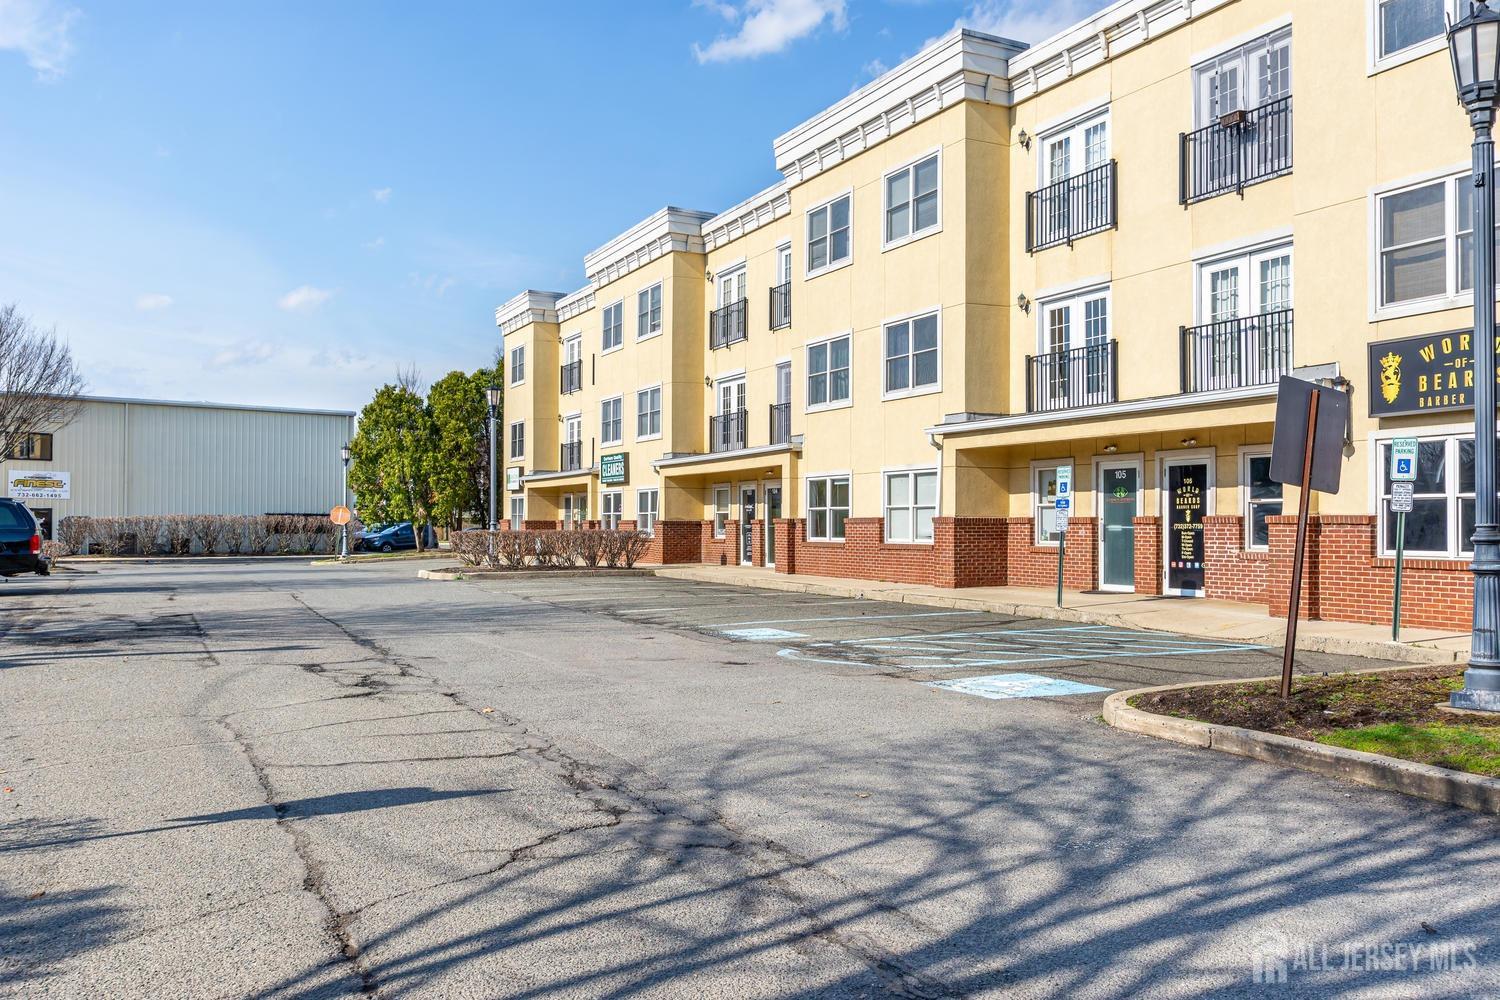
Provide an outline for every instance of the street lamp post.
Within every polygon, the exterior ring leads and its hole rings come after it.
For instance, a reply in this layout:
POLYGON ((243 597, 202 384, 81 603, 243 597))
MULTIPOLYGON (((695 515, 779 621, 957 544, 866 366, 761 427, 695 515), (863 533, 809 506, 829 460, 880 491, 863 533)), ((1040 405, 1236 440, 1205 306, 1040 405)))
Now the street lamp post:
POLYGON ((496 424, 498 411, 501 403, 502 389, 497 385, 491 383, 486 390, 488 409, 489 447, 489 474, 488 527, 491 532, 498 529, 497 512, 497 431, 496 424))
POLYGON ((1495 216, 1493 129, 1500 92, 1500 17, 1482 0, 1471 5, 1467 15, 1449 27, 1448 40, 1460 105, 1468 112, 1474 134, 1472 163, 1474 247, 1474 335, 1475 527, 1473 537, 1474 592, 1471 652, 1463 690, 1451 694, 1452 707, 1500 712, 1500 587, 1500 513, 1496 490, 1496 268, 1494 234, 1495 216))
MULTIPOLYGON (((347 505, 348 495, 347 481, 348 469, 351 458, 350 444, 346 443, 341 446, 340 453, 343 469, 343 477, 341 491, 341 505, 347 505)), ((346 559, 348 555, 348 526, 347 522, 341 526, 340 543, 340 559, 346 559)))

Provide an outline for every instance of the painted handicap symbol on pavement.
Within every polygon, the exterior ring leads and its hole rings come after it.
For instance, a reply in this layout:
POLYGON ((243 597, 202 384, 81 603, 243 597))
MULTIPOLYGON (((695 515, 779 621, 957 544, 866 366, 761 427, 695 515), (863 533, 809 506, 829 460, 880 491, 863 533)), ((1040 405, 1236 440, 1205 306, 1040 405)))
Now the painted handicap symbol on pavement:
POLYGON ((932 682, 927 682, 925 686, 954 691, 990 699, 1009 699, 1102 693, 1113 689, 1089 684, 1025 673, 991 675, 932 682))

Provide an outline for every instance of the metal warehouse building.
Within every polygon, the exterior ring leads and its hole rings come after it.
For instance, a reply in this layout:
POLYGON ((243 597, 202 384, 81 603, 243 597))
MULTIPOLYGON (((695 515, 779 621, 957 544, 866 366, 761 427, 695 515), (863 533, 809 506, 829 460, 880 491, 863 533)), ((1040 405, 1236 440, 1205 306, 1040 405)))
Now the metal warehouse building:
POLYGON ((344 499, 341 447, 353 436, 353 412, 86 396, 74 421, 65 428, 30 433, 15 452, 0 461, 5 495, 24 501, 43 523, 45 536, 51 539, 55 521, 73 514, 90 515, 324 513, 344 499))

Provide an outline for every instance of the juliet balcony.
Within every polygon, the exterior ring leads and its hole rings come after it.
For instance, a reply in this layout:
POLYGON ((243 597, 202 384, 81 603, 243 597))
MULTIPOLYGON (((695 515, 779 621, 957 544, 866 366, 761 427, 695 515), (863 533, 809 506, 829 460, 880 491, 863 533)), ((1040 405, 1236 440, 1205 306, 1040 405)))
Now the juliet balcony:
POLYGON ((1029 253, 1064 244, 1071 246, 1074 240, 1113 228, 1117 225, 1117 173, 1116 162, 1112 160, 1027 194, 1026 225, 1026 248, 1029 253))
POLYGON ((1104 342, 1046 354, 1027 356, 1027 413, 1055 412, 1116 402, 1118 398, 1117 341, 1109 340, 1104 342))
POLYGON ((560 367, 560 392, 565 395, 580 391, 581 387, 581 380, 582 362, 580 360, 565 364, 560 367))
POLYGON ((773 330, 781 329, 791 325, 791 282, 789 281, 773 287, 769 290, 770 304, 769 328, 773 330))
POLYGON ((709 453, 728 452, 742 450, 746 447, 747 410, 742 409, 733 412, 711 416, 709 420, 709 453))
POLYGON ((1293 369, 1293 311, 1289 309, 1188 327, 1180 328, 1180 369, 1181 391, 1187 393, 1232 389, 1271 384, 1293 369))
POLYGON ((718 349, 747 339, 748 335, 746 319, 748 300, 742 298, 710 313, 709 331, 710 349, 718 349))
POLYGON ((1291 173, 1293 161, 1292 98, 1288 96, 1253 109, 1232 111, 1206 126, 1179 136, 1179 201, 1183 206, 1231 192, 1242 194, 1245 187, 1291 173))
POLYGON ((560 447, 560 458, 559 471, 564 472, 577 471, 581 469, 581 441, 564 442, 560 447))

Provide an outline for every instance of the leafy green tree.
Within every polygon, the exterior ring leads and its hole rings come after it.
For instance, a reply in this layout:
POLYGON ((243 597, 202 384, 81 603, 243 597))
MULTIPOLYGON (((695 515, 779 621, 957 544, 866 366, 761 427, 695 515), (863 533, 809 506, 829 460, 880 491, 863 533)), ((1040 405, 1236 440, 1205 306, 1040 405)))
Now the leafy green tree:
MULTIPOLYGON (((497 385, 500 374, 498 360, 495 367, 481 369, 471 374, 455 370, 432 384, 427 401, 433 427, 433 448, 430 456, 429 477, 433 493, 432 513, 436 521, 452 529, 460 528, 465 518, 484 524, 487 518, 489 479, 488 409, 485 389, 493 382, 497 385)), ((497 424, 503 427, 503 420, 497 417, 497 424)))
POLYGON ((418 549, 424 546, 424 526, 431 524, 434 492, 431 480, 435 434, 431 414, 416 386, 414 375, 401 375, 397 383, 383 386, 361 412, 356 434, 351 444, 350 485, 356 497, 356 508, 362 521, 394 522, 411 521, 417 528, 418 549))

